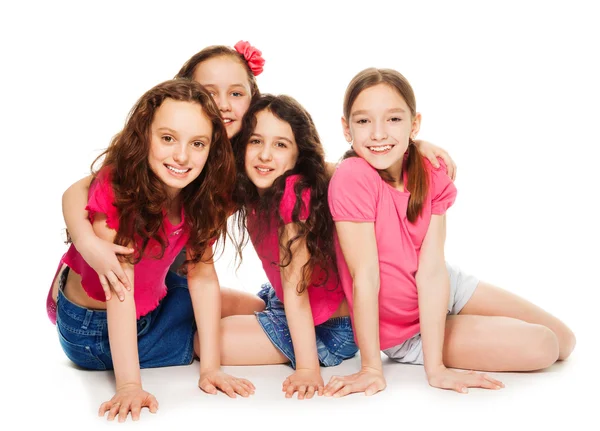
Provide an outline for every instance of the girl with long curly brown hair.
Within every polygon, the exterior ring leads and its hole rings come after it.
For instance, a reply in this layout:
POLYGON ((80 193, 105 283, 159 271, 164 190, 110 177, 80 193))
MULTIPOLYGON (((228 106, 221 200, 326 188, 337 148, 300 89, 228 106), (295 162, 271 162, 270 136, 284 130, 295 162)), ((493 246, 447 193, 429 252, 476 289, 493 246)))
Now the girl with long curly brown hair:
POLYGON ((73 244, 62 258, 48 298, 48 316, 56 323, 61 346, 69 359, 82 368, 98 370, 115 369, 116 395, 101 405, 99 413, 124 421, 130 412, 134 420, 139 417, 142 406, 156 412, 158 404, 154 396, 142 389, 140 368, 186 365, 193 361, 195 352, 201 359, 199 387, 212 393, 217 388, 247 396, 254 389, 251 383, 220 372, 219 336, 220 304, 219 285, 212 260, 212 242, 224 238, 235 172, 234 156, 219 111, 211 96, 200 84, 187 80, 173 80, 159 84, 144 94, 133 107, 122 131, 115 136, 107 150, 92 164, 93 176, 86 209, 95 234, 103 239, 132 249, 133 253, 121 258, 121 265, 131 283, 120 301, 115 295, 107 300, 98 275, 86 262, 73 244), (165 277, 172 262, 185 245, 187 251, 186 268, 189 286, 165 286, 165 277), (94 170, 95 163, 100 161, 99 169, 94 170))
POLYGON ((335 366, 357 352, 346 304, 335 265, 333 238, 334 227, 327 203, 328 178, 322 145, 311 116, 297 101, 287 96, 264 95, 252 104, 244 119, 240 136, 234 147, 237 176, 233 199, 238 208, 235 217, 238 243, 243 244, 250 238, 269 280, 258 294, 266 304, 265 309, 254 316, 248 315, 229 316, 222 319, 222 362, 229 365, 290 364, 296 371, 284 381, 283 388, 289 398, 297 391, 300 399, 323 394, 323 383, 319 366, 335 366))

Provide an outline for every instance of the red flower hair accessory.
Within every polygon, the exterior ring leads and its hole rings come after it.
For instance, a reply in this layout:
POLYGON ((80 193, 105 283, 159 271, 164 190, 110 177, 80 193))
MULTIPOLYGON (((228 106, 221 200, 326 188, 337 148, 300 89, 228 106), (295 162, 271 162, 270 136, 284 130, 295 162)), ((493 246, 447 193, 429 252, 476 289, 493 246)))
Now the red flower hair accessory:
POLYGON ((239 41, 234 47, 237 52, 243 55, 251 70, 254 75, 256 76, 262 73, 265 62, 262 56, 262 52, 248 43, 247 41, 239 41))

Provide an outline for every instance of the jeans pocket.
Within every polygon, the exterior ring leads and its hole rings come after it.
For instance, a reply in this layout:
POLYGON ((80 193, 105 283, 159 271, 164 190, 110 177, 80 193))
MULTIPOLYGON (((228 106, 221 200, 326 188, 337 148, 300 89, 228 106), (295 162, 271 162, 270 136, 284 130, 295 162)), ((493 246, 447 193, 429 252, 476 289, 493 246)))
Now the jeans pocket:
POLYGON ((67 340, 61 331, 60 325, 57 325, 57 332, 61 346, 67 357, 78 366, 85 369, 96 370, 106 370, 107 368, 103 361, 100 360, 93 352, 91 346, 83 344, 77 344, 67 340))

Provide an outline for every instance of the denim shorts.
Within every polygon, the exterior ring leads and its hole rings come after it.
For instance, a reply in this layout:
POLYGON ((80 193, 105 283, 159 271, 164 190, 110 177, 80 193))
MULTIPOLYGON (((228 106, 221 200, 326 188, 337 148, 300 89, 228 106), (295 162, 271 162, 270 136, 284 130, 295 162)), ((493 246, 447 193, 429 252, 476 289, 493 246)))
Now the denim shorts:
MULTIPOLYGON (((447 308, 447 315, 458 315, 463 308, 472 296, 476 289, 480 280, 474 276, 464 272, 459 268, 446 262, 446 266, 450 280, 450 289, 449 302, 447 308)), ((398 345, 383 351, 389 358, 395 361, 408 364, 423 365, 424 361, 421 334, 419 333, 411 338, 398 345)))
MULTIPOLYGON (((358 348, 355 342, 350 317, 344 316, 342 317, 334 317, 315 327, 317 350, 320 364, 325 367, 340 365, 343 360, 351 358, 357 353, 358 348)), ((295 356, 291 337, 286 317, 283 303, 277 297, 271 284, 267 283, 262 286, 258 295, 266 304, 264 311, 254 312, 260 325, 276 348, 282 352, 289 360, 292 368, 296 368, 295 356)))
MULTIPOLYGON (((195 322, 191 300, 186 281, 170 271, 167 277, 168 292, 155 309, 137 320, 138 355, 141 368, 148 368, 183 365, 188 365, 193 361, 194 355, 193 346, 195 330, 195 322)), ((63 291, 69 269, 67 266, 60 276, 57 304, 57 331, 62 348, 69 359, 79 367, 92 370, 108 370, 113 369, 108 333, 107 314, 106 310, 90 310, 73 303, 64 296, 63 291)))

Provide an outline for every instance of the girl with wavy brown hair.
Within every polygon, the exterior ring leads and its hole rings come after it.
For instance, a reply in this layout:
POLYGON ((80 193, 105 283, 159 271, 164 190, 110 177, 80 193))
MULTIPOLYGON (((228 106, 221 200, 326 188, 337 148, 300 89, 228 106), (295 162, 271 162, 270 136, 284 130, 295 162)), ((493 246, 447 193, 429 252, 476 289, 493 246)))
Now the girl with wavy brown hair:
POLYGON ((235 171, 233 153, 218 109, 209 93, 200 84, 187 80, 173 80, 159 84, 144 94, 132 109, 123 130, 114 137, 109 147, 92 165, 93 177, 86 208, 95 233, 100 238, 130 249, 132 253, 121 257, 121 265, 130 282, 120 301, 115 295, 107 300, 98 275, 72 244, 61 260, 48 297, 48 314, 57 327, 60 343, 68 358, 81 368, 96 370, 115 369, 116 394, 100 406, 99 414, 111 420, 118 414, 119 421, 124 421, 130 412, 134 420, 139 418, 141 408, 148 407, 152 413, 159 407, 156 398, 142 388, 140 368, 158 367, 191 364, 195 354, 201 358, 199 387, 213 393, 218 387, 233 396, 237 393, 246 396, 254 390, 251 382, 224 374, 220 369, 219 338, 220 302, 219 285, 212 260, 212 243, 225 237, 227 217, 231 211, 230 197, 235 171), (188 249, 185 265, 190 288, 165 285, 165 277, 172 262, 184 246, 188 249))
POLYGON ((299 400, 323 394, 323 383, 319 366, 334 366, 353 356, 357 351, 346 304, 337 273, 333 241, 334 226, 327 203, 328 176, 321 142, 311 116, 296 100, 287 96, 264 95, 253 103, 244 118, 242 130, 234 148, 237 176, 233 199, 238 209, 235 215, 239 243, 243 245, 249 237, 269 280, 257 295, 264 301, 264 309, 254 315, 234 315, 222 319, 222 362, 228 365, 255 365, 288 363, 296 371, 283 382, 283 389, 289 398, 297 391, 299 400))

